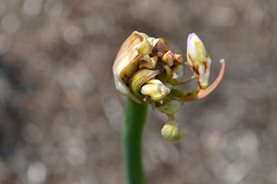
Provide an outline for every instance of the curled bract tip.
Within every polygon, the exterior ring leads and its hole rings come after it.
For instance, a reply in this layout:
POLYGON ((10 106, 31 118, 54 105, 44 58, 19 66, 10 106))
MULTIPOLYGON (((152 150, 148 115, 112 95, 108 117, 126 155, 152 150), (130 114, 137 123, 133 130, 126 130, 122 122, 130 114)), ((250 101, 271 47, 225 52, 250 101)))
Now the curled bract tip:
POLYGON ((224 59, 221 59, 219 63, 221 64, 221 67, 218 75, 216 79, 208 88, 204 89, 198 88, 194 90, 188 91, 186 91, 178 89, 172 89, 170 95, 180 100, 181 101, 186 102, 199 100, 207 96, 216 89, 217 86, 219 85, 223 78, 225 72, 226 64, 224 59))
POLYGON ((216 88, 221 82, 223 78, 225 71, 226 66, 225 61, 224 59, 221 59, 219 63, 221 64, 221 68, 219 73, 216 79, 208 88, 200 90, 197 94, 196 97, 197 100, 201 99, 207 96, 213 91, 216 89, 216 88))

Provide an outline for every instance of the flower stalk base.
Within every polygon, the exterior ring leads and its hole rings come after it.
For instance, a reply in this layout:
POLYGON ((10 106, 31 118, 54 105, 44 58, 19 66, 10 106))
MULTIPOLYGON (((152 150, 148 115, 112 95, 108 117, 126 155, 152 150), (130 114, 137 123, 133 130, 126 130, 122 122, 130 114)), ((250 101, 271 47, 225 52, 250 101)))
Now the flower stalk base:
POLYGON ((147 105, 140 104, 128 97, 125 108, 125 117, 122 134, 122 145, 124 165, 125 177, 125 184, 144 184, 144 177, 142 159, 142 150, 141 146, 143 130, 147 113, 147 105))

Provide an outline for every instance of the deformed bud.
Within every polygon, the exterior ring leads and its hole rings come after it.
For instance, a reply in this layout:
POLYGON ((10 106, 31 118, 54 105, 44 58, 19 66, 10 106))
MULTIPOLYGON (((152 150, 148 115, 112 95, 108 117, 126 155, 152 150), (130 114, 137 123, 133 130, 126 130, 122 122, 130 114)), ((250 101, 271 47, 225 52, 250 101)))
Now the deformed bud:
POLYGON ((202 41, 200 39, 195 33, 191 33, 188 37, 187 42, 187 60, 193 71, 195 76, 198 81, 200 88, 204 89, 208 87, 208 82, 210 74, 210 70, 211 60, 202 41))

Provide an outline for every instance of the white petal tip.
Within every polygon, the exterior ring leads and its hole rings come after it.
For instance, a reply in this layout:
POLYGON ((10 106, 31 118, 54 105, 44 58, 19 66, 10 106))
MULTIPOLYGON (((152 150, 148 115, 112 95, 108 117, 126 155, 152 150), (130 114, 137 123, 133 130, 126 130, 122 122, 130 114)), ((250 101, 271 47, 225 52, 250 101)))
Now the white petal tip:
POLYGON ((200 40, 199 36, 195 33, 190 33, 188 36, 188 41, 195 40, 200 40))

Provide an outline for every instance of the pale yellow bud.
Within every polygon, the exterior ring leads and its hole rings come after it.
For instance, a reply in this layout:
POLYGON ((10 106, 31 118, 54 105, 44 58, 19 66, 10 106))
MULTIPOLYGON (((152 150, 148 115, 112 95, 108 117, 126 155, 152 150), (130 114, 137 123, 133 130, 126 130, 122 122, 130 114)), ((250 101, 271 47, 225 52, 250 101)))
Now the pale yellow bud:
POLYGON ((173 122, 174 123, 166 123, 163 127, 161 131, 162 136, 166 139, 170 141, 177 141, 181 139, 185 134, 185 130, 179 127, 173 122))
POLYGON ((139 91, 144 95, 149 96, 152 100, 157 101, 159 101, 163 99, 170 93, 170 89, 164 85, 161 81, 156 79, 151 79, 153 80, 150 80, 142 86, 141 90, 139 91))
POLYGON ((191 33, 188 37, 187 42, 187 60, 193 71, 195 76, 198 81, 200 88, 204 89, 208 87, 208 82, 210 74, 210 70, 211 60, 202 41, 200 39, 195 33, 191 33))

